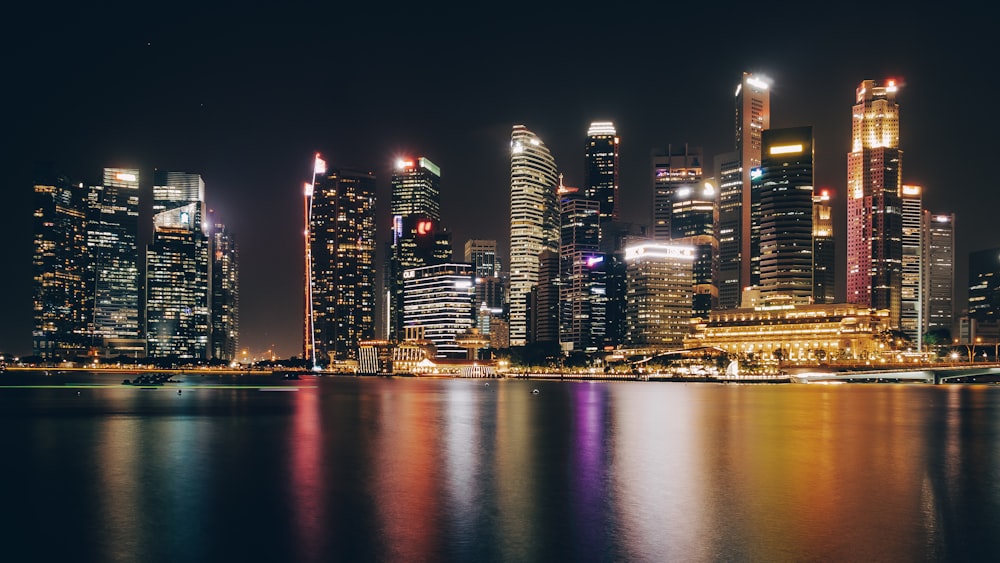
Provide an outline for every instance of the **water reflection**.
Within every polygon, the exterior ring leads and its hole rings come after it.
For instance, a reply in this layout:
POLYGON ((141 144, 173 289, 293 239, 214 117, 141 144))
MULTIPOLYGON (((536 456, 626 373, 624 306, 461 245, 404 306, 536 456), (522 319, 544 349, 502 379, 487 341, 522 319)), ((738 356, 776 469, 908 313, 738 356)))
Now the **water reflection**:
POLYGON ((993 523, 1000 517, 1000 389, 987 386, 866 385, 743 385, 552 382, 327 378, 287 393, 193 389, 182 395, 134 389, 54 390, 0 390, 5 456, 0 473, 17 516, 9 528, 12 550, 33 553, 35 560, 112 561, 208 561, 236 559, 314 561, 510 561, 589 560, 670 561, 771 560, 986 560, 1000 550, 993 523))

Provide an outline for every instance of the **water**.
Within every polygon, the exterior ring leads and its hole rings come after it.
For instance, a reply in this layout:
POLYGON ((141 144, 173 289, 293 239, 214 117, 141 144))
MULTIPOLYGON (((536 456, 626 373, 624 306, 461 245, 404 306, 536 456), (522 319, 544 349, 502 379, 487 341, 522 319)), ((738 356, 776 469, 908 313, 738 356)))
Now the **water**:
POLYGON ((188 376, 177 388, 108 387, 0 388, 2 527, 4 561, 983 561, 1000 554, 1000 386, 892 384, 799 385, 364 378, 312 378, 280 383, 282 390, 200 386, 207 380, 188 376))

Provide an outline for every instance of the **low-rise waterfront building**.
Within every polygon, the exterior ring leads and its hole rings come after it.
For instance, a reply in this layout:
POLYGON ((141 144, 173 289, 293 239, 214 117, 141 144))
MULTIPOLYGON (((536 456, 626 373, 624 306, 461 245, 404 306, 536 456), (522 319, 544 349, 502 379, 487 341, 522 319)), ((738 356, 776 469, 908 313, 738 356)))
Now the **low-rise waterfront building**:
POLYGON ((792 305, 770 306, 713 311, 706 322, 698 322, 693 327, 693 334, 685 340, 685 347, 717 347, 732 356, 799 361, 861 360, 879 358, 888 348, 882 337, 888 332, 890 319, 888 310, 874 310, 861 305, 840 303, 834 304, 792 305))

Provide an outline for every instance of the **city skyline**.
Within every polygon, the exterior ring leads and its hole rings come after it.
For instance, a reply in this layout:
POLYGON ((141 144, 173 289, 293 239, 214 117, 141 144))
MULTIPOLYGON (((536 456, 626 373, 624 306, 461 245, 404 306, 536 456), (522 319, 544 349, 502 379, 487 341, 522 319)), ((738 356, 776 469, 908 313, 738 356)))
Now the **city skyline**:
POLYGON ((621 213, 623 220, 648 223, 653 191, 648 176, 650 149, 671 144, 702 146, 706 160, 733 149, 733 91, 744 71, 771 77, 771 127, 813 126, 816 148, 816 188, 831 190, 838 250, 837 298, 844 298, 843 253, 846 204, 846 168, 854 90, 862 80, 898 79, 904 183, 923 186, 925 207, 932 213, 955 213, 957 310, 963 309, 969 252, 1000 246, 1000 235, 987 230, 997 196, 990 193, 984 160, 967 157, 994 152, 998 141, 988 136, 992 117, 960 113, 962 100, 988 99, 997 78, 972 68, 974 53, 987 41, 966 23, 957 28, 918 13, 902 14, 888 47, 850 38, 848 16, 835 16, 795 31, 776 18, 766 24, 786 37, 738 52, 725 34, 738 23, 709 24, 706 14, 692 14, 705 28, 673 39, 697 40, 687 73, 665 74, 656 69, 671 59, 660 35, 624 14, 604 22, 617 43, 616 51, 591 53, 582 47, 601 26, 560 21, 575 40, 554 40, 541 19, 508 35, 499 21, 473 32, 436 27, 428 39, 393 21, 368 35, 359 27, 338 42, 307 33, 308 14, 203 11, 168 13, 129 28, 130 14, 115 14, 104 24, 122 32, 74 43, 71 30, 99 22, 99 10, 82 15, 71 11, 51 15, 39 37, 18 31, 5 38, 19 46, 10 66, 17 86, 5 162, 8 215, 0 233, 7 242, 1 256, 11 272, 3 280, 0 351, 27 354, 31 348, 30 209, 32 170, 36 162, 50 160, 75 180, 97 183, 103 167, 140 170, 140 240, 151 238, 150 179, 155 169, 189 171, 205 178, 207 203, 241 241, 241 347, 257 354, 271 348, 281 358, 302 353, 301 184, 309 179, 313 155, 320 151, 332 166, 373 170, 377 178, 376 230, 380 246, 388 229, 390 167, 400 155, 423 155, 441 167, 442 222, 451 232, 457 255, 467 239, 497 239, 499 257, 508 268, 510 127, 521 123, 545 141, 568 185, 583 186, 586 130, 593 121, 613 121, 621 138, 621 213), (280 32, 251 40, 254 30, 269 29, 266 14, 280 32), (536 61, 517 55, 530 44, 541 54, 536 61), (591 70, 608 67, 605 86, 591 70), (414 73, 412 80, 398 81, 400 73, 414 73))

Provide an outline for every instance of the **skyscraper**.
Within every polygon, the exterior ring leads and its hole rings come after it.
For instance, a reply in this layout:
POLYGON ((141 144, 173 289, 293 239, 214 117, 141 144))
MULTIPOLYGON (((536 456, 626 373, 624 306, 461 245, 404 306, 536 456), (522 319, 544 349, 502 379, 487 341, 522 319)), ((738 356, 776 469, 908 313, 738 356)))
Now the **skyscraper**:
POLYGON ((836 301, 835 275, 836 271, 836 257, 832 209, 830 202, 831 196, 829 190, 821 189, 817 194, 814 190, 813 203, 813 299, 815 304, 830 304, 836 301))
POLYGON ((750 171, 760 166, 761 158, 761 133, 770 127, 769 79, 744 72, 735 94, 735 152, 718 158, 716 162, 720 193, 719 240, 720 244, 719 285, 721 309, 737 307, 743 288, 751 285, 751 239, 751 192, 750 171))
POLYGON ((927 311, 924 317, 926 325, 925 331, 944 329, 950 333, 953 329, 955 314, 954 306, 955 300, 954 292, 955 282, 955 215, 951 213, 931 213, 924 211, 924 247, 925 265, 924 269, 927 311))
POLYGON ((538 282, 539 254, 546 249, 558 254, 559 240, 559 219, 557 193, 558 175, 555 160, 540 138, 522 125, 515 125, 512 130, 511 147, 510 269, 509 328, 511 346, 524 346, 527 342, 527 313, 528 297, 532 289, 538 282))
POLYGON ((901 165, 903 151, 899 149, 899 109, 895 99, 897 88, 892 80, 881 86, 872 80, 864 80, 858 87, 852 113, 852 145, 848 158, 847 180, 848 198, 847 231, 847 301, 889 311, 889 325, 897 329, 900 323, 902 270, 901 165))
POLYGON ((90 252, 91 268, 88 282, 93 289, 93 302, 91 330, 95 345, 118 347, 126 341, 134 341, 140 337, 139 310, 139 276, 137 243, 139 207, 139 171, 134 169, 104 168, 102 185, 90 187, 88 194, 87 244, 90 252))
POLYGON ((490 317, 502 315, 504 307, 504 290, 501 274, 501 266, 497 253, 497 241, 490 239, 471 239, 466 241, 464 248, 464 262, 472 265, 475 273, 474 281, 475 285, 476 324, 482 334, 489 334, 490 317))
POLYGON ((692 293, 692 266, 694 259, 694 249, 689 246, 667 243, 646 243, 627 248, 625 256, 627 272, 627 332, 626 341, 629 346, 669 348, 682 348, 684 339, 690 332, 692 293))
POLYGON ((314 351, 306 344, 306 359, 315 360, 316 365, 330 365, 339 361, 357 358, 358 343, 375 337, 375 295, 376 277, 375 254, 375 204, 376 180, 373 173, 346 169, 331 169, 317 156, 313 185, 307 186, 308 242, 307 265, 312 286, 308 288, 307 327, 311 327, 314 351))
POLYGON ((211 268, 212 281, 211 290, 211 343, 210 347, 211 357, 215 359, 230 362, 237 360, 239 345, 239 255, 237 242, 235 236, 225 224, 215 218, 210 209, 212 263, 211 268))
POLYGON ((72 182, 65 176, 52 172, 47 172, 35 178, 33 225, 33 296, 34 326, 32 336, 34 354, 48 360, 58 359, 69 360, 86 355, 89 344, 88 321, 92 319, 93 288, 87 284, 88 252, 86 241, 86 222, 85 190, 82 184, 72 182))
POLYGON ((559 341, 565 350, 592 351, 604 346, 606 307, 606 290, 603 264, 605 259, 604 255, 599 253, 600 227, 600 202, 589 198, 576 188, 562 186, 560 177, 560 244, 558 282, 559 292, 559 341))
POLYGON ((769 304, 810 304, 813 297, 813 139, 811 126, 800 127, 764 130, 761 138, 762 156, 760 169, 751 170, 752 182, 751 214, 752 218, 751 244, 752 278, 759 272, 760 297, 769 304))
POLYGON ((444 263, 406 269, 403 274, 404 288, 404 327, 420 334, 435 345, 437 357, 466 358, 468 351, 456 342, 456 337, 464 333, 473 326, 473 270, 470 264, 444 263))
POLYGON ((175 355, 179 358, 208 359, 211 324, 210 315, 210 262, 209 241, 205 220, 204 182, 200 175, 157 170, 154 174, 153 196, 154 228, 152 242, 147 247, 146 264, 145 332, 149 356, 161 358, 175 355))
POLYGON ((653 228, 654 240, 691 246, 696 250, 693 266, 693 314, 707 318, 708 313, 718 305, 718 290, 715 284, 718 276, 718 240, 716 234, 716 225, 718 220, 717 191, 712 183, 704 182, 702 148, 685 145, 651 150, 653 193, 653 228))
POLYGON ((605 121, 595 121, 590 124, 587 134, 585 161, 584 195, 588 199, 599 202, 600 224, 604 224, 618 220, 619 214, 618 196, 619 192, 619 139, 613 122, 605 121))
POLYGON ((901 190, 901 201, 902 205, 901 218, 902 229, 901 236, 902 251, 901 270, 901 296, 900 329, 918 348, 922 346, 922 338, 925 331, 926 297, 923 270, 925 266, 923 253, 925 248, 923 240, 924 232, 924 215, 921 186, 911 185, 902 185, 901 190))
POLYGON ((970 253, 968 261, 969 274, 968 279, 968 316, 981 325, 990 325, 994 329, 1000 322, 1000 248, 990 248, 970 253))
POLYGON ((450 234, 442 228, 440 218, 440 191, 441 169, 428 159, 421 157, 416 159, 404 158, 398 159, 391 179, 391 210, 393 221, 392 237, 387 250, 387 260, 384 279, 386 296, 388 302, 386 327, 388 338, 403 340, 404 285, 402 275, 405 269, 452 261, 450 234))

